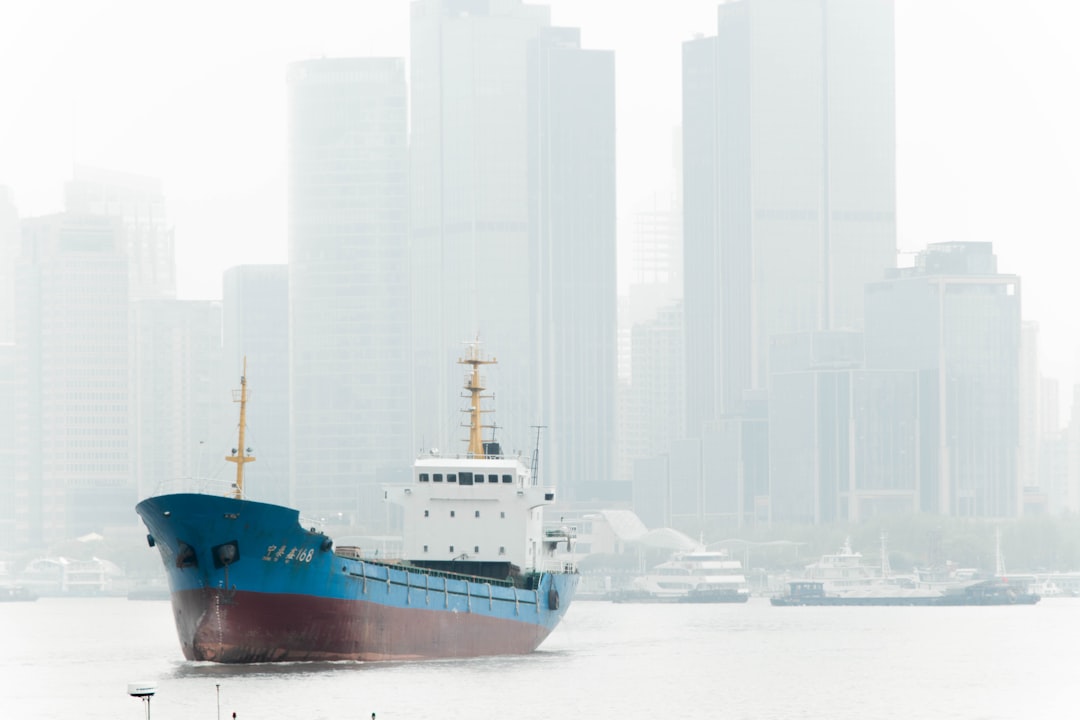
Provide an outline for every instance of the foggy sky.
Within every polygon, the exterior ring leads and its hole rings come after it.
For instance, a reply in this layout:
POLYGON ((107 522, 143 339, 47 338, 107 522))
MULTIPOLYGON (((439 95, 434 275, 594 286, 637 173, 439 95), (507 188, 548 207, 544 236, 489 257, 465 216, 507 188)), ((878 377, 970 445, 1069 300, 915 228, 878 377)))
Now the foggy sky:
MULTIPOLYGON (((278 7, 255 2, 162 4, 122 0, 57 0, 6 4, 0 12, 0 183, 11 186, 21 217, 61 210, 63 186, 75 162, 146 174, 163 179, 169 215, 175 226, 179 290, 181 298, 220 298, 222 271, 236 264, 286 261, 285 66, 290 61, 321 56, 408 56, 408 0, 320 0, 278 7)), ((1080 7, 1067 0, 1034 0, 1020 4, 998 0, 896 0, 898 245, 907 252, 937 241, 993 241, 1001 271, 1022 275, 1025 319, 1040 322, 1044 372, 1062 380, 1064 393, 1078 376, 1079 299, 1069 251, 1080 238, 1080 219, 1073 210, 1080 194, 1080 51, 1072 36, 1080 23, 1080 7)), ((617 3, 606 0, 552 0, 552 23, 581 27, 583 47, 616 51, 619 243, 629 249, 629 214, 653 197, 667 198, 672 178, 672 130, 680 123, 680 43, 696 34, 715 34, 717 0, 685 0, 675 3, 617 3)), ((630 257, 620 253, 620 279, 625 282, 630 257)))

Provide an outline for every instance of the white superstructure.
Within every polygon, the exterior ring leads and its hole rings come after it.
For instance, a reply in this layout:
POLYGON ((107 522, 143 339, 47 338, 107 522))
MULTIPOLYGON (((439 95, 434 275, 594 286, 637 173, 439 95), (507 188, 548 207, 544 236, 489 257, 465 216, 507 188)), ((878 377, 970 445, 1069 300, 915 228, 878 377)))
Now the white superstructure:
POLYGON ((404 508, 403 535, 403 558, 415 562, 470 564, 475 563, 509 563, 524 572, 548 570, 555 563, 554 550, 559 542, 571 540, 571 532, 563 530, 545 532, 543 507, 555 502, 555 487, 538 485, 533 473, 520 456, 503 455, 497 442, 481 442, 480 402, 483 389, 478 366, 496 362, 481 358, 478 343, 468 343, 470 351, 460 363, 473 366, 466 377, 465 389, 469 391, 470 442, 468 453, 445 457, 432 450, 415 461, 410 485, 387 487, 384 498, 404 508))

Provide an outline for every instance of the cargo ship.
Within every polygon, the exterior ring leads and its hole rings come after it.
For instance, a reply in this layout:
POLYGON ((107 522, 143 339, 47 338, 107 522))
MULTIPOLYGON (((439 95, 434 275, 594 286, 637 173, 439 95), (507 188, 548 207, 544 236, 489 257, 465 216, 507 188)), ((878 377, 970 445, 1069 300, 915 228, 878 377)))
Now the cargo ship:
POLYGON ((479 343, 468 343, 464 359, 469 438, 467 452, 449 457, 430 450, 414 461, 410 483, 385 488, 384 498, 403 507, 404 550, 399 559, 369 554, 356 547, 338 546, 327 532, 302 524, 298 509, 244 499, 243 466, 254 460, 243 442, 247 394, 246 361, 237 398, 240 404, 239 445, 228 461, 236 463, 236 482, 228 496, 184 492, 143 499, 135 508, 148 529, 147 542, 159 550, 167 575, 173 615, 185 659, 225 663, 412 660, 530 653, 557 627, 575 595, 580 576, 569 558, 574 536, 570 528, 545 529, 544 508, 555 502, 555 488, 538 484, 537 450, 528 464, 522 456, 503 454, 497 441, 482 442, 481 402, 484 390, 480 367, 497 362, 481 356, 479 343))

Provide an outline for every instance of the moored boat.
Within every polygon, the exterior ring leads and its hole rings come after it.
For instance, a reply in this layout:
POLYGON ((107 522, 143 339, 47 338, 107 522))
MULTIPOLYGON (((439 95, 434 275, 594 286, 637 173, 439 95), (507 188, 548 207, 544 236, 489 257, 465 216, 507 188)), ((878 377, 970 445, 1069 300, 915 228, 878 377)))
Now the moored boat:
POLYGON ((833 593, 827 592, 824 583, 817 581, 793 581, 788 583, 788 593, 769 599, 773 606, 977 606, 1000 605, 1029 605, 1037 603, 1041 599, 1038 595, 996 579, 977 581, 940 590, 894 588, 890 590, 882 590, 882 586, 873 591, 867 590, 833 593))
POLYGON ((38 599, 38 595, 25 586, 15 585, 0 587, 0 602, 17 602, 34 601, 38 599))
POLYGON ((357 547, 338 547, 327 533, 301 524, 298 509, 247 500, 243 496, 243 467, 254 458, 244 455, 246 377, 241 377, 239 450, 235 492, 227 497, 186 492, 148 498, 135 507, 149 530, 148 542, 159 549, 165 567, 180 644, 186 659, 232 663, 322 660, 400 660, 529 653, 538 647, 559 623, 574 596, 580 578, 574 566, 555 559, 556 546, 574 540, 570 530, 544 528, 543 509, 555 501, 555 487, 540 486, 533 468, 517 455, 504 455, 496 442, 481 443, 481 366, 496 362, 481 357, 478 343, 470 343, 468 355, 459 362, 470 367, 466 383, 470 433, 467 453, 450 457, 427 452, 415 461, 410 484, 386 488, 385 499, 403 506, 405 550, 402 559, 369 556, 357 547))
POLYGON ((677 554, 669 561, 659 564, 646 574, 635 579, 630 587, 611 592, 608 597, 612 602, 623 603, 744 603, 750 598, 749 586, 744 574, 741 562, 732 558, 724 551, 697 550, 677 554))

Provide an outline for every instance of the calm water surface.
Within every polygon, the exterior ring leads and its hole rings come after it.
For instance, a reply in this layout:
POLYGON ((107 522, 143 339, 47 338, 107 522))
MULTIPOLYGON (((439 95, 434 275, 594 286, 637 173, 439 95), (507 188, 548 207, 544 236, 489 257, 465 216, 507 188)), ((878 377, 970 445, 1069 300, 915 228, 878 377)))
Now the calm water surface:
POLYGON ((697 718, 866 720, 895 718, 997 720, 1080 717, 1080 599, 1045 599, 1034 607, 967 608, 774 608, 758 597, 746 605, 664 606, 577 602, 540 650, 528 656, 411 663, 333 663, 231 666, 184 662, 180 652, 168 603, 104 599, 42 599, 34 603, 0 603, 0 718, 144 719, 143 702, 126 695, 127 682, 153 679, 159 686, 150 708, 154 720, 217 720, 220 684, 220 718, 330 720, 400 720, 499 718, 552 720, 598 718, 667 720, 697 718))

